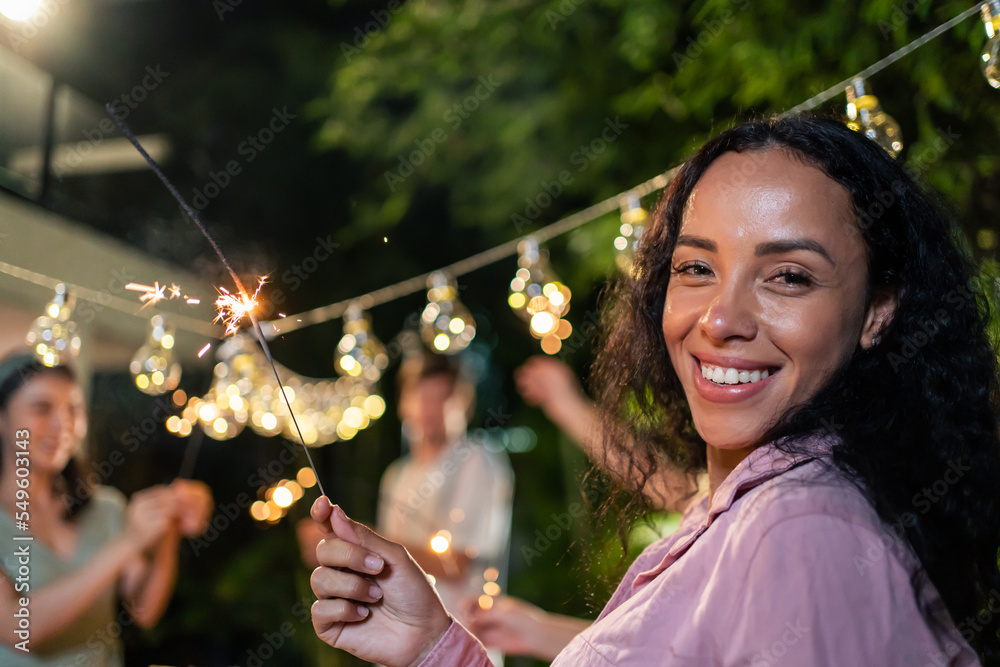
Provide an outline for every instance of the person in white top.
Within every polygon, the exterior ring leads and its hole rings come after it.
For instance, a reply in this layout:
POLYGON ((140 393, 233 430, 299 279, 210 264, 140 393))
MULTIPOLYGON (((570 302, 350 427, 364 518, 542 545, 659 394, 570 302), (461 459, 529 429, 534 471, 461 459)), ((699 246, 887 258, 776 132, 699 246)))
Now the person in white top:
MULTIPOLYGON (((409 453, 391 464, 381 480, 377 530, 388 538, 403 543, 422 568, 434 578, 436 588, 447 609, 460 620, 467 620, 462 600, 482 598, 482 605, 487 605, 504 584, 510 535, 513 474, 506 454, 488 450, 468 437, 465 430, 475 402, 474 387, 447 357, 425 353, 404 362, 397 379, 400 391, 398 408, 409 453)), ((490 654, 496 665, 503 664, 499 650, 490 654)))

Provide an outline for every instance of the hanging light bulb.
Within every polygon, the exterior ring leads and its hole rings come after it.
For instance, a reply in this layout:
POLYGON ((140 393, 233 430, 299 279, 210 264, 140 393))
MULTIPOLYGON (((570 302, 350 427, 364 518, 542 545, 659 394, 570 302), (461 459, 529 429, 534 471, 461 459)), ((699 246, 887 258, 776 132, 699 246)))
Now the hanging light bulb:
POLYGON ((162 315, 156 315, 150 319, 151 329, 147 342, 137 351, 130 364, 130 370, 136 385, 141 391, 149 395, 161 395, 176 388, 181 376, 181 365, 173 359, 173 351, 175 340, 173 327, 168 324, 162 315))
POLYGON ((981 66, 983 73, 989 84, 994 88, 1000 88, 1000 48, 1000 0, 990 0, 981 4, 981 17, 984 24, 988 39, 981 55, 981 66))
POLYGON ((56 293, 52 301, 46 306, 45 314, 35 320, 25 339, 28 346, 32 347, 37 358, 45 365, 50 367, 57 366, 65 362, 69 355, 74 356, 78 355, 81 344, 75 322, 70 320, 75 300, 65 284, 59 283, 55 289, 56 293))
POLYGON ((621 204, 621 218, 620 235, 615 238, 614 243, 616 250, 616 263, 621 273, 628 274, 632 272, 634 256, 644 230, 644 223, 648 216, 647 212, 641 205, 638 196, 630 192, 621 204))
POLYGON ((250 420, 251 398, 259 376, 255 355, 258 351, 250 336, 242 334, 228 339, 216 352, 219 360, 214 369, 214 382, 210 389, 197 405, 196 416, 206 435, 216 440, 228 440, 239 434, 250 420))
POLYGON ((901 132, 898 123, 890 116, 882 110, 878 98, 871 94, 867 82, 859 77, 853 79, 850 85, 846 88, 847 103, 848 128, 860 132, 883 147, 892 157, 896 158, 903 148, 901 132))
POLYGON ((529 331, 535 338, 540 339, 543 351, 549 354, 555 354, 561 349, 562 341, 572 333, 571 323, 561 318, 568 312, 571 295, 569 288, 560 282, 548 266, 547 253, 540 248, 536 239, 529 237, 518 244, 519 255, 517 271, 510 284, 508 302, 516 314, 529 323, 529 331))
POLYGON ((382 372, 388 365, 388 357, 385 346, 375 337, 372 328, 370 315, 357 304, 353 304, 347 307, 344 317, 344 334, 339 343, 335 355, 335 365, 337 372, 346 377, 361 378, 373 383, 378 381, 382 372))
POLYGON ((427 281, 428 291, 428 302, 421 316, 421 337, 426 345, 437 352, 450 355, 464 350, 475 337, 475 321, 468 309, 458 300, 458 290, 454 279, 437 270, 429 276, 427 281))

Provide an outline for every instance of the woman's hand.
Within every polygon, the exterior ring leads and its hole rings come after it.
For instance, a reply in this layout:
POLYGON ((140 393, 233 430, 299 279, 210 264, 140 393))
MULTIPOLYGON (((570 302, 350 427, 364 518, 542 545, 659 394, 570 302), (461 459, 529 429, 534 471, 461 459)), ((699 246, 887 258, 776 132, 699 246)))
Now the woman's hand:
POLYGON ((487 610, 482 609, 478 603, 478 598, 472 598, 465 602, 466 617, 469 621, 468 629, 488 647, 498 648, 506 654, 535 656, 537 652, 537 634, 541 628, 545 614, 543 610, 520 599, 506 596, 499 596, 494 599, 492 607, 487 610))
POLYGON ((158 485, 134 493, 128 505, 126 516, 126 527, 124 533, 125 540, 140 553, 146 551, 159 541, 170 527, 174 513, 174 493, 169 487, 158 485))
POLYGON ((497 596, 489 610, 481 609, 475 597, 465 602, 466 616, 469 620, 468 629, 488 647, 495 647, 508 654, 534 657, 551 662, 576 635, 588 628, 592 621, 550 613, 521 599, 505 596, 497 596))
POLYGON ((312 606, 313 627, 322 641, 364 659, 392 667, 406 667, 419 664, 449 628, 451 619, 424 573, 401 545, 384 539, 365 526, 349 519, 339 507, 332 507, 327 497, 320 497, 313 505, 311 514, 328 536, 316 547, 316 556, 321 565, 311 575, 311 587, 318 600, 312 606))
POLYGON ((174 517, 177 521, 181 534, 186 537, 196 537, 202 535, 207 529, 214 504, 210 488, 201 481, 177 478, 169 486, 174 495, 174 517))

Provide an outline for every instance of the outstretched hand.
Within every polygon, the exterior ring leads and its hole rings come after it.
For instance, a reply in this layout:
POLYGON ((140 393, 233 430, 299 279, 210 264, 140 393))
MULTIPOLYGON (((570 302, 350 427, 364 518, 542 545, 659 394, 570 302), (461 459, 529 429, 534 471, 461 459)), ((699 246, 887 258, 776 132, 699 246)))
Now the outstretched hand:
POLYGON ((394 667, 408 667, 419 664, 449 628, 451 619, 424 573, 401 545, 386 540, 367 527, 348 518, 339 507, 332 506, 326 497, 319 497, 310 513, 327 536, 315 549, 320 566, 311 575, 311 587, 318 600, 312 606, 313 626, 319 638, 331 646, 347 651, 363 659, 394 667))

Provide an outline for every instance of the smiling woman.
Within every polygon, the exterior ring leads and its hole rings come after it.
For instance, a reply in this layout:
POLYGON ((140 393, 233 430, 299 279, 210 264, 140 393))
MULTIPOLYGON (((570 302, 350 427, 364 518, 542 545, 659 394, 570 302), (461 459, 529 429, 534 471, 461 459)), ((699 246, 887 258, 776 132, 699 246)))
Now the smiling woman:
MULTIPOLYGON (((999 586, 1000 511, 994 488, 1000 473, 997 360, 986 333, 987 305, 971 281, 971 266, 953 242, 949 225, 909 176, 880 147, 835 121, 795 117, 742 124, 719 135, 687 162, 665 194, 635 259, 635 277, 621 277, 610 302, 594 376, 607 415, 604 433, 605 460, 642 506, 649 486, 665 475, 708 469, 709 489, 689 505, 678 532, 648 547, 636 560, 597 621, 573 640, 552 663, 559 666, 736 665, 963 665, 1000 663, 1000 615, 990 606, 999 586), (924 339, 904 364, 894 359, 919 331, 924 339), (875 217, 860 218, 888 193, 896 198, 875 217)), ((406 551, 351 521, 322 497, 312 512, 331 536, 316 551, 322 566, 313 574, 314 625, 322 640, 386 665, 486 665, 482 648, 441 610, 406 551)))
POLYGON ((82 477, 82 445, 87 426, 82 392, 70 367, 45 367, 31 354, 15 354, 0 361, 0 655, 4 667, 79 664, 107 667, 123 664, 121 629, 133 622, 145 628, 156 624, 169 602, 177 571, 177 554, 180 537, 200 535, 205 529, 212 505, 209 489, 202 483, 184 479, 136 492, 128 503, 119 491, 108 487, 89 488, 82 477), (126 610, 117 614, 119 598, 126 610))

